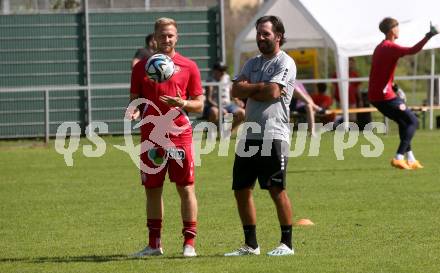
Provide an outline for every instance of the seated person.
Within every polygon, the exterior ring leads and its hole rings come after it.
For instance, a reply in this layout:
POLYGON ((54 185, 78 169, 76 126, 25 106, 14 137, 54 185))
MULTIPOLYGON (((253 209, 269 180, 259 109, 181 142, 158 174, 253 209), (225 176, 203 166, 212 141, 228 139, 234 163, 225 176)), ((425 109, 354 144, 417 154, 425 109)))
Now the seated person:
POLYGON ((311 96, 315 104, 326 110, 330 108, 332 106, 333 102, 332 98, 328 95, 326 93, 327 89, 327 85, 324 83, 318 83, 317 86, 317 92, 316 92, 313 94, 311 96))
POLYGON ((293 112, 295 111, 301 114, 306 114, 306 117, 308 125, 307 129, 310 135, 315 136, 315 112, 320 112, 324 110, 315 104, 302 83, 297 82, 294 91, 293 97, 290 106, 290 111, 293 112))
MULTIPOLYGON (((364 113, 357 113, 357 124, 360 130, 364 130, 366 125, 372 121, 372 113, 370 112, 366 112, 364 113)), ((367 89, 363 89, 360 93, 363 107, 370 107, 370 104, 368 100, 368 91, 367 89)))
POLYGON ((399 87, 397 83, 393 82, 392 89, 396 94, 399 97, 406 103, 407 101, 405 92, 399 87))
MULTIPOLYGON (((325 83, 318 83, 317 86, 318 91, 311 95, 312 98, 314 103, 323 109, 326 110, 330 109, 333 103, 333 102, 332 98, 328 95, 326 93, 327 88, 327 84, 325 83)), ((335 116, 332 112, 332 114, 324 114, 320 116, 320 120, 324 123, 326 123, 334 121, 335 116)))
POLYGON ((218 93, 220 88, 221 107, 223 110, 223 115, 229 113, 233 114, 232 130, 235 130, 238 125, 244 120, 245 114, 244 103, 240 99, 234 98, 231 101, 230 91, 231 87, 231 83, 230 76, 226 72, 227 66, 219 62, 213 65, 211 78, 207 81, 222 83, 223 85, 219 87, 215 86, 208 86, 206 90, 206 99, 204 108, 203 113, 203 117, 209 121, 217 124, 219 120, 218 93))

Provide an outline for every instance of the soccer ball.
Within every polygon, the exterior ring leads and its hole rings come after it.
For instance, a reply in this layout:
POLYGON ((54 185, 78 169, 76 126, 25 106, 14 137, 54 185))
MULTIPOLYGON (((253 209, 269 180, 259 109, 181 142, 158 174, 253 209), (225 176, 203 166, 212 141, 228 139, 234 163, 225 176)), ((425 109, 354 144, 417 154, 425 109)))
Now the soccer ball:
POLYGON ((169 56, 162 54, 155 54, 149 58, 145 66, 145 70, 148 78, 153 81, 160 83, 169 80, 173 75, 175 70, 175 66, 172 60, 169 56))

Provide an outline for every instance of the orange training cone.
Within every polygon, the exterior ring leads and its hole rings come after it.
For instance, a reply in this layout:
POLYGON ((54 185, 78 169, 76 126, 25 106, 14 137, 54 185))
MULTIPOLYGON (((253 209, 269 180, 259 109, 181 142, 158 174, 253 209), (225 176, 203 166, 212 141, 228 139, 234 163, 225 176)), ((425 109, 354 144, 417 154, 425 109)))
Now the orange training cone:
POLYGON ((294 225, 297 226, 312 226, 315 224, 309 219, 302 219, 298 220, 294 225))

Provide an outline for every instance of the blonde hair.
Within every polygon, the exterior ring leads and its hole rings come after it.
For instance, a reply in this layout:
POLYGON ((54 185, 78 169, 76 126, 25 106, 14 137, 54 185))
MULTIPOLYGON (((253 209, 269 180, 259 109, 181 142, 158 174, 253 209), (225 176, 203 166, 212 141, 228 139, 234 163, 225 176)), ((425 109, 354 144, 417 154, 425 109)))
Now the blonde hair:
POLYGON ((161 27, 169 25, 173 25, 177 30, 177 24, 175 20, 171 18, 163 17, 161 18, 160 18, 155 21, 155 24, 154 29, 156 33, 161 27))

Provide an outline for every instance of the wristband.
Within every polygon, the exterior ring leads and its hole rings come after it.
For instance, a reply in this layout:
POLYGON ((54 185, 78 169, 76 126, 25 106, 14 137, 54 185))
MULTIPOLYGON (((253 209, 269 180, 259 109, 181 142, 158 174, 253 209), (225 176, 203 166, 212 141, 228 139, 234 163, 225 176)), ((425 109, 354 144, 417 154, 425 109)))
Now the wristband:
POLYGON ((182 110, 188 103, 188 101, 187 100, 183 100, 183 105, 181 106, 182 110))

